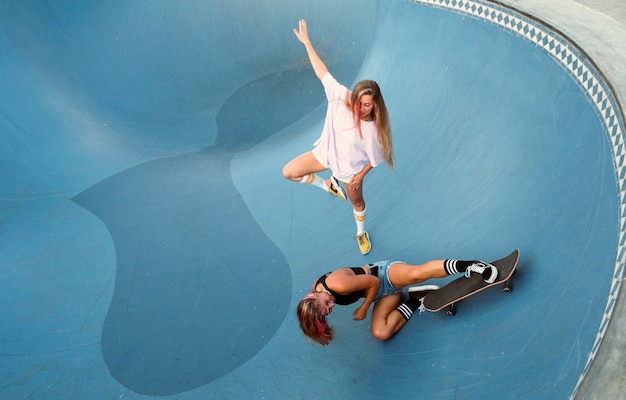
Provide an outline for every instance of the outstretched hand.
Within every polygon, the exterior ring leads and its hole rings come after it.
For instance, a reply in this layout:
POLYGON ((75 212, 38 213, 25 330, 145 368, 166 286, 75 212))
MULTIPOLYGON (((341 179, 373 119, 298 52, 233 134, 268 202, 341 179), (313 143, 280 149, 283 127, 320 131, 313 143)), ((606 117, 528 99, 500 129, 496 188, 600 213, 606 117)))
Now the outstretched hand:
POLYGON ((314 49, 309 37, 307 29, 306 21, 303 19, 299 21, 299 28, 293 30, 294 34, 298 39, 304 46, 306 50, 313 69, 318 79, 322 80, 324 76, 328 73, 328 69, 314 49))
POLYGON ((304 44, 306 44, 310 42, 307 29, 306 23, 307 22, 303 19, 299 21, 299 30, 293 29, 294 33, 298 39, 298 40, 304 44))

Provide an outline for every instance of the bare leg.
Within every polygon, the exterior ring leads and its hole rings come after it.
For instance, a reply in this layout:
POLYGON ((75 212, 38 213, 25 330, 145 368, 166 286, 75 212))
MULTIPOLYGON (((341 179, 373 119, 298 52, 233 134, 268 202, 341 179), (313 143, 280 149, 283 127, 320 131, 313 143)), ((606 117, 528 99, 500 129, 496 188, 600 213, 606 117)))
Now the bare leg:
POLYGON ((416 284, 432 278, 443 278, 448 276, 444 268, 444 260, 432 260, 420 265, 413 265, 401 263, 392 263, 388 270, 388 276, 390 281, 395 287, 400 288, 407 286, 416 284))
POLYGON ((359 212, 365 210, 365 203, 363 195, 363 189, 362 185, 357 189, 351 189, 349 185, 345 185, 347 192, 347 196, 350 200, 355 211, 359 212))
POLYGON ((282 173, 285 178, 299 183, 305 175, 323 171, 327 169, 321 164, 317 160, 311 151, 309 151, 298 156, 286 164, 283 168, 282 173))
MULTIPOLYGON (((371 326, 372 334, 376 339, 383 340, 387 340, 394 335, 406 324, 407 320, 400 312, 397 308, 402 302, 402 293, 395 293, 395 294, 383 297, 374 306, 372 313, 372 319, 371 326)), ((392 263, 388 270, 388 277, 392 284, 397 288, 417 284, 432 278, 442 278, 448 275, 444 268, 444 260, 435 260, 419 265, 413 265, 401 263, 392 263)))
POLYGON ((379 340, 388 340, 404 326, 407 321, 397 309, 402 300, 402 293, 395 293, 395 294, 384 297, 374 304, 371 319, 371 329, 373 337, 379 340))

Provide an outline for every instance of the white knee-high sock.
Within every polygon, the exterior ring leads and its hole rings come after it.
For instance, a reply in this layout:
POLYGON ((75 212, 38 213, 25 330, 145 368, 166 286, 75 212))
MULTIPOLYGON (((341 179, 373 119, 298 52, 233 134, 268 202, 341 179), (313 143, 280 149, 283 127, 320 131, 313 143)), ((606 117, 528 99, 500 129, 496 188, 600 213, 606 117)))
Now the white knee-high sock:
POLYGON ((300 182, 300 183, 311 184, 320 188, 324 190, 324 191, 328 191, 328 187, 324 179, 323 179, 315 174, 306 174, 308 175, 304 175, 300 182))
POLYGON ((362 234, 365 232, 366 209, 364 207, 363 211, 359 211, 353 210, 357 228, 357 235, 362 234))

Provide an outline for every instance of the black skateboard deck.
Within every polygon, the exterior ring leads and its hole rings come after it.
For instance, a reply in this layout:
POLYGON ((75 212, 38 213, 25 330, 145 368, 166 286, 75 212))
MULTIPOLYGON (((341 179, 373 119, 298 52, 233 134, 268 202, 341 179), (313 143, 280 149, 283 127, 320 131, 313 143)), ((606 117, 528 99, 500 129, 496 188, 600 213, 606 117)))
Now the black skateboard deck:
POLYGON ((463 276, 454 280, 438 290, 430 293, 424 297, 423 305, 426 310, 433 312, 439 311, 447 307, 446 313, 452 317, 455 313, 455 304, 460 301, 481 291, 490 287, 504 283, 503 291, 509 294, 512 290, 512 286, 509 281, 515 270, 518 264, 519 258, 519 250, 515 250, 509 255, 501 259, 489 263, 493 265, 498 269, 498 275, 495 282, 487 284, 479 274, 471 274, 470 278, 463 276))

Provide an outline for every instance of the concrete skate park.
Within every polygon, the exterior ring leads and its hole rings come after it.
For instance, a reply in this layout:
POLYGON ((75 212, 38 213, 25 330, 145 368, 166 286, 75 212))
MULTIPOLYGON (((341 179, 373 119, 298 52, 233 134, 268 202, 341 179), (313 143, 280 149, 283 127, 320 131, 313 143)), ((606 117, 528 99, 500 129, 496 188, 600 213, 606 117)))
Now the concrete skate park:
POLYGON ((195 1, 65 2, 9 1, 0 5, 0 149, 2 162, 0 213, 2 284, 0 397, 4 399, 370 399, 393 398, 456 399, 617 399, 622 397, 626 316, 623 303, 626 157, 623 106, 626 90, 626 5, 616 1, 521 0, 500 2, 439 0, 277 1, 195 1), (516 249, 522 253, 510 295, 494 286, 460 303, 453 318, 441 313, 417 312, 397 335, 385 343, 372 338, 368 321, 352 321, 353 306, 336 307, 329 319, 337 335, 329 347, 310 343, 300 331, 294 308, 316 278, 332 269, 390 259, 418 263, 444 258, 495 260, 516 249), (348 87, 363 78, 378 81, 391 116, 396 164, 393 170, 379 165, 366 178, 367 228, 374 247, 365 257, 357 249, 351 204, 329 196, 318 189, 284 180, 280 170, 291 158, 310 149, 321 132, 326 106, 323 89, 310 67, 305 51, 292 32, 299 19, 306 19, 313 44, 333 75, 348 87))

